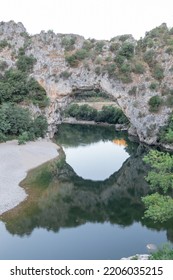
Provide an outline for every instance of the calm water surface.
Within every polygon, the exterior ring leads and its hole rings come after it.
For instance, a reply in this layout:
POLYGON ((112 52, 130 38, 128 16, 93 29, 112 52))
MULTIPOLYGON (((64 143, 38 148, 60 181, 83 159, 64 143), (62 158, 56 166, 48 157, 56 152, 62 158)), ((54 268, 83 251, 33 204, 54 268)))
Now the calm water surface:
POLYGON ((142 159, 147 150, 141 145, 130 142, 126 134, 115 132, 113 127, 106 127, 71 125, 60 125, 59 131, 55 139, 63 148, 66 158, 54 164, 53 173, 45 166, 34 173, 35 183, 30 186, 40 193, 35 198, 3 216, 0 223, 0 259, 118 259, 138 253, 147 253, 146 244, 151 243, 158 245, 173 240, 173 228, 171 224, 159 225, 142 219, 144 210, 140 198, 148 193, 148 186, 143 178, 147 171, 142 159))

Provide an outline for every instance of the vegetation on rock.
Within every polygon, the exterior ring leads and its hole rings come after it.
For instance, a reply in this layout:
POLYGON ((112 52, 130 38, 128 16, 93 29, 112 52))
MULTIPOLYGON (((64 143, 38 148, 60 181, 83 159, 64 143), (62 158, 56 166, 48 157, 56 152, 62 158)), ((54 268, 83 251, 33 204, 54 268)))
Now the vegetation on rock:
MULTIPOLYGON (((47 122, 46 118, 42 115, 36 116, 34 119, 29 111, 29 110, 25 108, 28 104, 32 103, 42 108, 48 105, 48 99, 45 91, 43 87, 33 78, 29 77, 29 74, 33 69, 34 64, 36 61, 34 57, 25 55, 25 48, 20 48, 15 68, 5 69, 9 66, 4 62, 6 61, 1 62, 1 71, 4 71, 0 78, 0 117, 1 121, 0 128, 0 141, 4 141, 12 137, 19 137, 19 143, 21 144, 29 140, 33 140, 39 137, 43 137, 47 130, 47 122)), ((6 46, 5 42, 2 46, 6 46)))
POLYGON ((168 244, 164 244, 164 245, 155 252, 154 252, 150 255, 149 260, 173 260, 173 248, 168 244))
POLYGON ((159 95, 155 95, 151 97, 148 102, 149 106, 149 110, 152 112, 158 112, 162 104, 162 100, 160 96, 159 95))
POLYGON ((159 136, 159 140, 161 143, 165 143, 172 144, 173 142, 173 116, 172 114, 169 118, 167 125, 166 125, 160 129, 159 136))

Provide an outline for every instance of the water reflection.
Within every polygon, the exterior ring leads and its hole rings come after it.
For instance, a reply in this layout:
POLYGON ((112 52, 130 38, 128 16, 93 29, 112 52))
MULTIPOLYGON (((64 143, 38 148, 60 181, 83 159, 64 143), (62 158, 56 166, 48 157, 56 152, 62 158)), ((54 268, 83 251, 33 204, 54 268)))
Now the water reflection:
MULTIPOLYGON (((140 249, 140 245, 136 243, 137 234, 136 229, 144 233, 143 236, 151 236, 151 232, 149 228, 164 234, 159 236, 157 241, 165 239, 164 235, 166 230, 168 239, 172 241, 172 223, 163 225, 155 224, 142 219, 144 210, 141 201, 141 196, 145 196, 148 192, 148 186, 144 178, 147 172, 147 168, 143 163, 142 159, 148 148, 130 142, 125 134, 123 138, 127 144, 125 148, 131 156, 123 163, 119 170, 114 172, 110 177, 102 181, 96 181, 85 179, 77 175, 71 166, 65 162, 65 158, 62 151, 61 159, 38 168, 32 172, 24 183, 25 187, 31 191, 28 199, 13 210, 3 215, 2 220, 5 222, 6 228, 12 235, 25 236, 30 236, 34 229, 45 229, 49 231, 57 233, 63 228, 70 229, 79 227, 79 231, 82 229, 78 226, 93 224, 95 230, 98 224, 102 224, 104 232, 104 226, 109 224, 119 226, 125 230, 129 225, 132 231, 131 241, 137 253, 140 249)), ((122 133, 116 134, 114 130, 109 128, 106 134, 107 128, 86 127, 86 129, 82 126, 79 133, 79 127, 71 128, 68 125, 66 129, 64 126, 57 137, 58 141, 66 147, 80 145, 78 146, 99 142, 103 137, 105 141, 117 141, 122 139, 122 133), (90 130, 91 136, 88 135, 90 130), (96 137, 93 136, 94 132, 96 137)), ((121 239, 122 231, 120 235, 114 235, 115 240, 109 240, 110 244, 121 239)), ((151 239, 148 243, 154 243, 151 239)), ((106 258, 102 255, 100 258, 106 258)))
POLYGON ((66 155, 66 162, 73 168, 77 175, 81 176, 83 179, 100 180, 104 180, 114 173, 114 172, 119 170, 123 163, 129 156, 129 155, 125 150, 123 146, 118 146, 114 141, 108 141, 104 142, 100 140, 99 142, 81 147, 63 147, 64 151, 66 155))

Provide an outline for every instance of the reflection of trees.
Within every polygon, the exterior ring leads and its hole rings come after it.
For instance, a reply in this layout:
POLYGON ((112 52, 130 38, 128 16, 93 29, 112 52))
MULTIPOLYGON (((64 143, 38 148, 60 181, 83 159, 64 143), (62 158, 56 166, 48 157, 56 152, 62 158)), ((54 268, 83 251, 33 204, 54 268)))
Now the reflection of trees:
POLYGON ((22 234, 30 234, 34 228, 39 227, 47 228, 49 230, 57 231, 62 227, 74 227, 89 222, 98 222, 102 223, 108 221, 114 224, 118 224, 124 227, 130 225, 135 221, 141 221, 144 223, 141 219, 144 210, 140 198, 148 192, 148 187, 144 179, 146 168, 142 161, 142 154, 140 153, 130 157, 123 165, 119 171, 110 176, 110 178, 103 181, 97 181, 85 180, 77 176, 71 167, 66 163, 54 172, 54 175, 48 187, 43 190, 40 197, 38 197, 37 203, 31 203, 26 208, 24 203, 23 207, 18 210, 15 215, 10 215, 4 216, 4 220, 7 228, 12 234, 24 235, 22 234))
MULTIPOLYGON (((21 206, 3 216, 3 220, 6 224, 7 229, 10 233, 19 235, 30 234, 35 227, 40 227, 57 232, 61 227, 74 227, 89 222, 98 222, 102 223, 108 221, 113 224, 118 224, 125 227, 131 225, 134 221, 139 221, 149 227, 158 230, 163 229, 163 225, 154 225, 150 222, 142 219, 144 210, 141 201, 141 196, 145 196, 148 192, 148 186, 144 178, 146 174, 146 167, 142 160, 146 150, 145 146, 139 145, 137 149, 133 144, 128 142, 128 148, 131 153, 131 157, 127 159, 119 171, 112 174, 109 178, 104 181, 97 181, 85 180, 77 175, 71 167, 62 160, 61 164, 53 164, 57 167, 52 170, 52 178, 46 181, 47 185, 40 189, 36 184, 34 192, 39 188, 39 195, 35 195, 34 199, 29 196, 28 202, 24 202, 21 206)), ((64 137, 69 137, 65 140, 60 140, 67 145, 75 145, 76 140, 83 143, 89 143, 99 141, 107 131, 107 128, 88 127, 78 134, 78 128, 73 129, 74 134, 70 133, 70 127, 67 125, 67 133, 65 129, 64 137), (95 134, 95 138, 93 136, 88 136, 88 134, 95 134)), ((110 129, 107 135, 104 139, 115 139, 115 132, 110 129)), ((169 238, 171 234, 171 226, 165 225, 168 228, 169 238)), ((44 165, 43 173, 45 176, 46 170, 44 165)), ((123 138, 120 132, 120 138, 123 138)))
POLYGON ((61 124, 58 129, 58 132, 56 136, 55 134, 55 140, 56 140, 58 144, 66 146, 75 147, 80 145, 84 145, 101 141, 111 141, 120 139, 124 139, 127 144, 127 152, 129 152, 137 147, 137 144, 133 143, 129 141, 127 133, 119 131, 115 133, 115 129, 114 126, 100 126, 90 125, 70 124, 61 124))

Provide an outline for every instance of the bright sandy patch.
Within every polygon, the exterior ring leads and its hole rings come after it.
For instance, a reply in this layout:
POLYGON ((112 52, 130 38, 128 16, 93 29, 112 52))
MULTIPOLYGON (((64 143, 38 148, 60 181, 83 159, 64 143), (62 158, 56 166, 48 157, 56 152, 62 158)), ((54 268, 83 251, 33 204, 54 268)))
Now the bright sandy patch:
POLYGON ((29 142, 24 145, 18 145, 17 139, 12 141, 5 142, 0 144, 0 215, 5 212, 13 208, 25 199, 27 196, 23 188, 20 187, 19 184, 27 175, 27 171, 36 167, 58 156, 58 146, 50 141, 48 140, 40 140, 33 142, 29 142))

